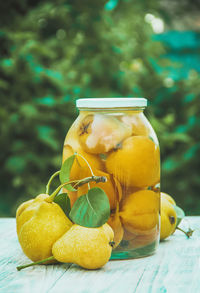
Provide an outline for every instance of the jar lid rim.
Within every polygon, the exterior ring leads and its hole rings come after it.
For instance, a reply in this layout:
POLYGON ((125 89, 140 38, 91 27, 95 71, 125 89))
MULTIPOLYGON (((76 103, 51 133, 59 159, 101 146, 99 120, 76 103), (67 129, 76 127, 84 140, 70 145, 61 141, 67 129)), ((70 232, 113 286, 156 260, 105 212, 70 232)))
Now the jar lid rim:
POLYGON ((147 98, 133 97, 126 98, 128 97, 124 97, 122 98, 84 98, 76 100, 76 106, 79 108, 114 108, 133 107, 146 107, 147 105, 147 98))

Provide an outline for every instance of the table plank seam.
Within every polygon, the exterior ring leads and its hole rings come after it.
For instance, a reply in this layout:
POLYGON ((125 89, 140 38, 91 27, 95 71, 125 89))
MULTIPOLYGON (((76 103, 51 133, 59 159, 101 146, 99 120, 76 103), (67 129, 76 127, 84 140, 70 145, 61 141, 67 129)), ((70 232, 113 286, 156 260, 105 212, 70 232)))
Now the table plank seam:
POLYGON ((69 265, 65 270, 63 273, 64 274, 62 274, 58 277, 47 291, 47 293, 49 292, 54 288, 56 284, 63 276, 70 268, 72 265, 73 264, 69 264, 69 265))
POLYGON ((146 270, 146 268, 144 268, 144 270, 141 275, 137 283, 133 293, 136 293, 137 289, 139 285, 146 270))

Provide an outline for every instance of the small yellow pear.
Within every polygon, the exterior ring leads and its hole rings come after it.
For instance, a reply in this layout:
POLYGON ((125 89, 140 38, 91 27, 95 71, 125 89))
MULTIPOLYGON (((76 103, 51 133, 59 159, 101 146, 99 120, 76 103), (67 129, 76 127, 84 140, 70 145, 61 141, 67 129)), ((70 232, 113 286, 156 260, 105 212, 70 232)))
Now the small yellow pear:
POLYGON ((143 235, 147 233, 157 226, 159 222, 159 211, 160 199, 157 193, 150 190, 140 190, 128 195, 121 203, 121 209, 119 213, 124 228, 131 233, 136 234, 134 233, 143 235))
POLYGON ((25 254, 33 261, 39 261, 45 258, 52 256, 52 246, 72 225, 71 221, 67 218, 65 214, 58 204, 44 201, 49 197, 47 194, 42 194, 33 199, 28 201, 20 205, 17 211, 16 216, 17 232, 20 245, 25 254))
POLYGON ((107 263, 111 256, 114 234, 112 228, 107 224, 97 228, 89 228, 74 224, 63 236, 54 243, 52 250, 53 256, 60 262, 69 263, 73 263, 77 264, 82 267, 88 269, 97 269, 101 267, 107 263))
POLYGON ((176 205, 176 203, 174 199, 168 194, 163 192, 160 193, 161 198, 164 198, 170 202, 171 204, 176 205))
POLYGON ((173 206, 174 204, 175 206, 175 202, 172 197, 167 194, 161 192, 161 225, 160 236, 160 240, 164 240, 165 239, 173 233, 174 233, 176 227, 177 217, 176 212, 173 206))

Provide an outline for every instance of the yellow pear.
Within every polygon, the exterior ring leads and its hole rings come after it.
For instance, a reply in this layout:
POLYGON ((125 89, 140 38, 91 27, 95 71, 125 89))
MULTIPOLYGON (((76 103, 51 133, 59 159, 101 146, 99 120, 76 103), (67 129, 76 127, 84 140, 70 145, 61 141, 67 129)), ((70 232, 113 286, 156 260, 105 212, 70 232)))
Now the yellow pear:
POLYGON ((138 234, 142 235, 147 234, 154 228, 158 226, 159 220, 159 213, 160 199, 158 194, 150 190, 140 190, 131 194, 130 194, 121 202, 121 206, 119 214, 123 225, 124 229, 133 234, 138 234))
POLYGON ((48 257, 52 256, 52 246, 72 225, 71 221, 67 218, 65 214, 58 204, 51 202, 46 202, 46 199, 50 197, 46 194, 41 194, 34 199, 33 199, 21 204, 17 210, 16 217, 17 232, 20 245, 25 254, 33 261, 38 261, 48 257))
POLYGON ((160 240, 164 240, 174 232, 176 228, 177 217, 176 212, 173 206, 175 203, 175 202, 172 197, 166 194, 161 192, 161 225, 160 236, 160 240))
POLYGON ((124 234, 124 230, 122 226, 121 219, 120 221, 119 213, 117 212, 113 214, 112 213, 109 219, 108 220, 108 224, 110 225, 114 232, 114 240, 115 244, 114 244, 113 248, 116 248, 120 243, 122 239, 124 234))
POLYGON ((110 258, 112 250, 113 243, 114 233, 111 227, 107 224, 97 228, 89 228, 74 224, 62 237, 55 242, 53 246, 52 251, 54 258, 60 262, 69 263, 73 263, 77 264, 82 267, 88 269, 96 269, 101 267, 107 263, 110 258))
POLYGON ((142 188, 156 185, 160 180, 160 153, 159 148, 149 137, 143 136, 132 136, 127 138, 121 142, 118 149, 113 151, 109 152, 108 156, 106 160, 106 168, 108 173, 113 174, 115 178, 117 178, 120 183, 127 188, 134 187, 142 188))

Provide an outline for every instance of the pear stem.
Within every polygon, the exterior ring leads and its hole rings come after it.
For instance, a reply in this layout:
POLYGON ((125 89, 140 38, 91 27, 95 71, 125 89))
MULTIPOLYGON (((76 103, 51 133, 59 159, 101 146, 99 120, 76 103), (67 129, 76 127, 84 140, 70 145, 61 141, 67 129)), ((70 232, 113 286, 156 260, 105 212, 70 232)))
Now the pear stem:
POLYGON ((56 172, 50 177, 50 178, 46 186, 46 194, 49 194, 50 186, 53 179, 58 175, 59 175, 60 171, 60 170, 56 172))
POLYGON ((54 256, 51 256, 51 257, 38 261, 30 263, 26 265, 20 266, 17 267, 18 272, 19 271, 23 269, 28 267, 37 265, 42 264, 45 262, 52 260, 55 260, 54 256))
POLYGON ((103 183, 107 181, 107 178, 104 176, 90 176, 92 177, 87 177, 83 179, 79 180, 75 180, 64 183, 59 186, 49 197, 45 199, 48 202, 53 202, 53 201, 55 197, 62 188, 67 185, 71 184, 76 183, 74 186, 74 187, 78 187, 83 185, 92 181, 97 182, 95 183, 103 182, 103 183))
POLYGON ((194 229, 193 231, 190 227, 189 230, 187 232, 180 228, 181 227, 176 227, 176 229, 181 231, 182 232, 189 238, 191 237, 194 231, 194 229))
POLYGON ((110 241, 109 244, 111 247, 114 247, 115 243, 114 241, 110 241))

